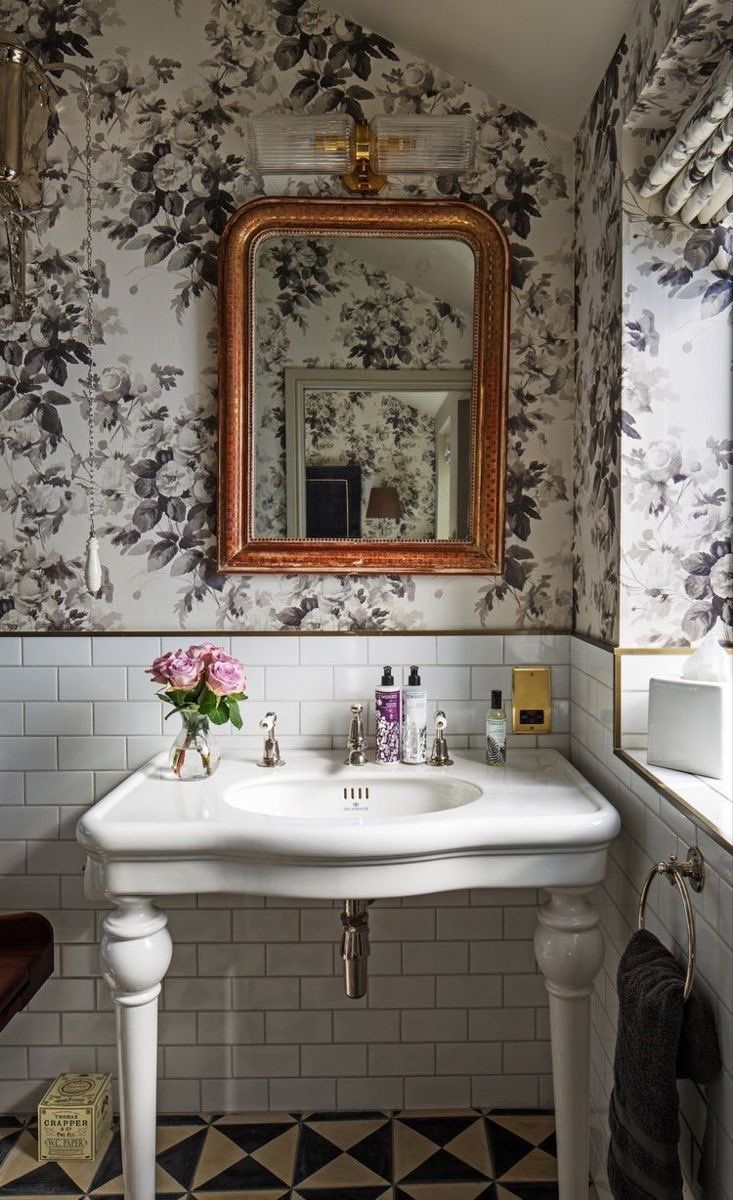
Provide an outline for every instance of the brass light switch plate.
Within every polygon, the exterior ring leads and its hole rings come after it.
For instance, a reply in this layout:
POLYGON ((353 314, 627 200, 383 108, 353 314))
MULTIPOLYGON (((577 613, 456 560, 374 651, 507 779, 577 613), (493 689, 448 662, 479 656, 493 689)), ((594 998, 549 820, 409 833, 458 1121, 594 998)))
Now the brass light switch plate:
POLYGON ((513 671, 512 698, 512 726, 514 734, 525 734, 548 733, 551 728, 551 672, 549 667, 514 667, 513 671))

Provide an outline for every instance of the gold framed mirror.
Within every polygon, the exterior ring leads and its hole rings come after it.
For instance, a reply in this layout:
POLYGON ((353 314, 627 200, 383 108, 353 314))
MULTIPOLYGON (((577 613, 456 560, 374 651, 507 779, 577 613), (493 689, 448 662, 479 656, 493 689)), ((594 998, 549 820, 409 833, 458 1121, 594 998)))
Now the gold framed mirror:
POLYGON ((219 322, 220 459, 219 466, 219 569, 224 573, 500 573, 503 568, 509 289, 509 246, 500 225, 479 207, 453 200, 378 201, 267 197, 249 202, 230 218, 220 247, 219 322))

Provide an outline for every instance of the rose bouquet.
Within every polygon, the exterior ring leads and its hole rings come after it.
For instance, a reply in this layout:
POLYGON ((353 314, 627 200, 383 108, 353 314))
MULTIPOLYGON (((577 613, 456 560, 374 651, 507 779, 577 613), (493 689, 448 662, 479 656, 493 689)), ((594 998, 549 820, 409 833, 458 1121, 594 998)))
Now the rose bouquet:
POLYGON ((239 730, 243 725, 238 703, 246 697, 245 668, 239 660, 229 655, 219 646, 209 642, 190 646, 186 652, 179 649, 156 658, 148 670, 154 682, 164 686, 157 694, 161 700, 172 707, 166 718, 177 711, 183 720, 181 730, 171 750, 170 765, 173 772, 180 780, 211 776, 218 765, 220 754, 210 734, 210 723, 221 725, 229 721, 239 730))

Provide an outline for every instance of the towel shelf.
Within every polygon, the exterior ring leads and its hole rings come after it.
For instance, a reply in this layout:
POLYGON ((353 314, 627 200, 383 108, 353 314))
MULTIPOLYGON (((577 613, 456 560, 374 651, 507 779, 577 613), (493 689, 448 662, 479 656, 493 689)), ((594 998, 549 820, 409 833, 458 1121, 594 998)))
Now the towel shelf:
POLYGON ((696 938, 694 916, 686 883, 688 879, 694 891, 700 892, 704 885, 705 872, 703 856, 697 847, 688 848, 687 861, 679 862, 675 855, 670 855, 668 859, 655 865, 647 877, 641 892, 638 910, 638 928, 643 930, 646 904, 651 884, 657 876, 666 876, 671 885, 675 886, 683 902, 688 938, 688 958, 684 989, 684 999, 687 1000, 690 994, 694 977, 696 956, 696 938))

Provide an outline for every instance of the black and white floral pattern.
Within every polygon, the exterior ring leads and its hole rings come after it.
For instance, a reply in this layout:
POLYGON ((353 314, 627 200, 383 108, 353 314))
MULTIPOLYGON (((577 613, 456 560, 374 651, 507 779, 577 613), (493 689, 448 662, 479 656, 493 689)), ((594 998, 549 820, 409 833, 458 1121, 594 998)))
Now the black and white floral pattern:
POLYGON ((694 231, 645 212, 630 185, 624 192, 624 314, 622 446, 623 450, 621 620, 624 642, 658 644, 692 643, 713 629, 722 637, 729 636, 733 621, 733 559, 730 554, 733 447, 730 360, 731 335, 729 317, 733 303, 733 231, 719 228, 694 231))
MULTIPOLYGON (((91 603, 81 582, 87 483, 81 377, 84 364, 81 275, 83 118, 78 84, 66 75, 44 198, 30 246, 35 317, 27 324, 13 323, 9 304, 0 306, 3 369, 0 397, 0 440, 4 465, 0 495, 0 629, 127 628, 154 626, 333 629, 532 625, 569 625, 571 515, 569 433, 573 416, 571 214, 567 185, 568 147, 563 139, 341 16, 306 0, 0 0, 0 21, 46 58, 93 59, 98 72, 94 98, 96 213, 96 341, 102 372, 96 409, 104 582, 101 600, 91 603), (473 112, 478 128, 478 162, 472 175, 393 183, 392 195, 460 195, 489 209, 505 225, 513 248, 513 319, 509 449, 508 566, 505 578, 220 577, 214 563, 216 412, 215 380, 216 264, 218 240, 227 218, 243 201, 264 191, 341 195, 337 178, 262 179, 244 163, 244 122, 250 112, 388 111, 473 112)), ((271 330, 273 354, 284 332, 277 321, 271 330)))
POLYGON ((660 218, 650 221, 633 193, 644 176, 642 139, 648 139, 647 169, 694 94, 696 85, 711 73, 724 53, 730 18, 725 0, 692 0, 686 5, 638 5, 634 22, 613 59, 576 138, 576 298, 578 413, 575 442, 575 538, 574 605, 576 627, 582 632, 627 644, 684 644, 715 628, 723 635, 731 618, 726 548, 730 538, 731 452, 729 344, 725 311, 733 300, 730 230, 712 229, 692 233, 660 218), (633 161, 623 163, 631 181, 625 189, 622 174, 622 143, 625 125, 633 145, 633 161), (619 572, 621 518, 624 523, 623 573, 619 572), (705 399, 705 423, 697 420, 705 399))

